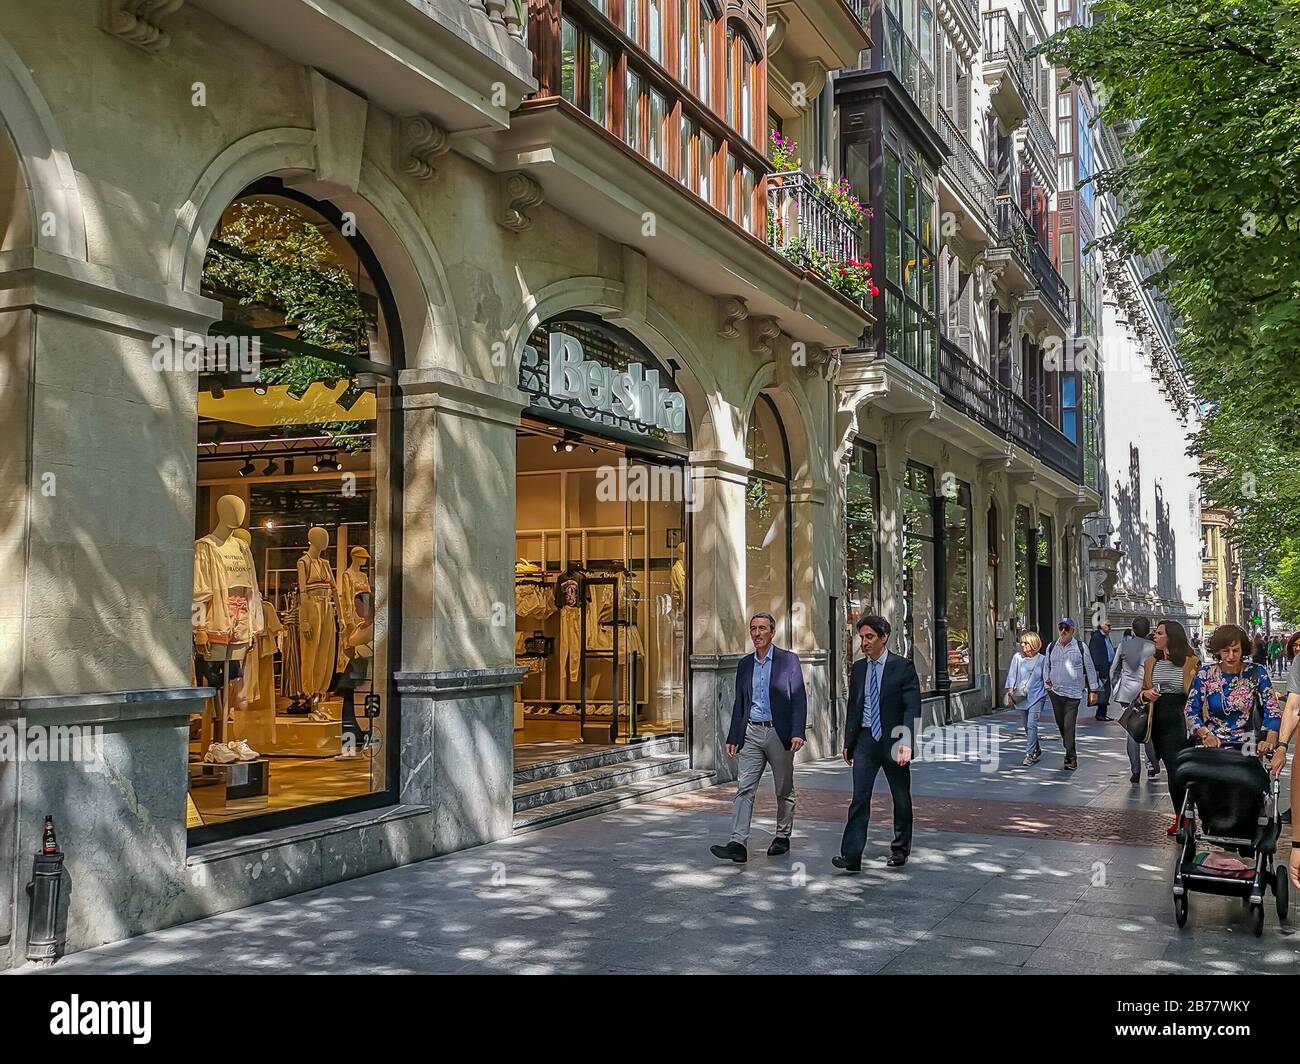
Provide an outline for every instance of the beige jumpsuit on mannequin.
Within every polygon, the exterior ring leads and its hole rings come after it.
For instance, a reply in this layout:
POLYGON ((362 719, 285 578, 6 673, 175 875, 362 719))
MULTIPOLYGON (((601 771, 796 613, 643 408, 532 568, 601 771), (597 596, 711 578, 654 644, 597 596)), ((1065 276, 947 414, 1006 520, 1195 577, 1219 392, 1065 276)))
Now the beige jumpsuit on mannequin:
POLYGON ((321 553, 328 544, 328 534, 323 528, 313 527, 308 532, 309 550, 297 563, 300 596, 299 601, 299 627, 303 695, 319 700, 328 689, 336 665, 337 607, 337 588, 332 568, 321 553))

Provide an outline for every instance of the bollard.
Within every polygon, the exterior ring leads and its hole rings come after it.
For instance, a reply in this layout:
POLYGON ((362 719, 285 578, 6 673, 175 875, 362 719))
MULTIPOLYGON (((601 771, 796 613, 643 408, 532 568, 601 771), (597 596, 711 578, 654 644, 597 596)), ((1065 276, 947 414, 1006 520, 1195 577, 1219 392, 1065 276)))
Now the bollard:
POLYGON ((26 888, 30 900, 27 960, 43 964, 53 964, 57 957, 59 903, 61 895, 64 855, 58 848, 51 817, 46 816, 41 851, 35 854, 31 881, 26 888))

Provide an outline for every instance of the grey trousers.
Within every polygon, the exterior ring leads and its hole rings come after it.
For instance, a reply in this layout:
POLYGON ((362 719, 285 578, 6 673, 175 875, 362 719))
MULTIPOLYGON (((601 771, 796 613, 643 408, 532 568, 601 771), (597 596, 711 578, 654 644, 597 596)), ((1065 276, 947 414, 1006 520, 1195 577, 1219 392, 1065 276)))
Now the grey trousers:
POLYGON ((765 766, 771 765, 777 801, 777 836, 788 839, 792 833, 796 798, 794 786, 794 752, 784 748, 774 728, 757 725, 751 722, 747 724, 744 744, 738 753, 739 769, 736 798, 734 799, 732 841, 747 846, 755 797, 765 766))

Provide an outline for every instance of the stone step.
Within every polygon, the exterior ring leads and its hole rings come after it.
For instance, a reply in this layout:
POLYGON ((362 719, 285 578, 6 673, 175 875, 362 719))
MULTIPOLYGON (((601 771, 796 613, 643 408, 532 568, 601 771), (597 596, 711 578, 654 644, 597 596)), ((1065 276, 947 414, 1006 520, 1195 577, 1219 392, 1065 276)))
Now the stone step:
POLYGON ((633 804, 712 786, 713 772, 688 769, 655 776, 627 785, 596 791, 515 814, 514 833, 519 834, 602 813, 633 804))
POLYGON ((625 744, 614 748, 584 754, 579 746, 572 755, 515 769, 513 778, 516 790, 522 785, 545 779, 550 779, 598 768, 665 754, 681 754, 685 752, 685 741, 680 736, 625 744))
POLYGON ((615 788, 689 768, 689 756, 681 753, 668 753, 647 756, 524 783, 517 783, 514 788, 514 811, 518 813, 544 805, 556 803, 595 792, 615 788))

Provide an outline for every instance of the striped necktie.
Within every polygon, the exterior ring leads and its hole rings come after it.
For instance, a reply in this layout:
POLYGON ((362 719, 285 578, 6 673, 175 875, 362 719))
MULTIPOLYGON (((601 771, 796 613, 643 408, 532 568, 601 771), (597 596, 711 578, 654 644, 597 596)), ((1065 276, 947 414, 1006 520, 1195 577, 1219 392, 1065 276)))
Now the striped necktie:
POLYGON ((868 664, 869 680, 867 702, 867 721, 872 735, 878 742, 881 738, 881 732, 879 706, 879 688, 878 667, 876 662, 870 660, 868 664))

